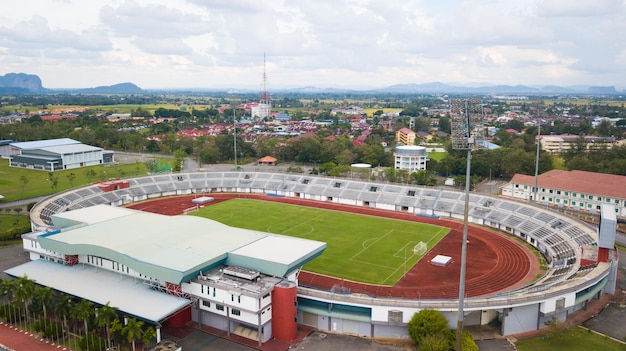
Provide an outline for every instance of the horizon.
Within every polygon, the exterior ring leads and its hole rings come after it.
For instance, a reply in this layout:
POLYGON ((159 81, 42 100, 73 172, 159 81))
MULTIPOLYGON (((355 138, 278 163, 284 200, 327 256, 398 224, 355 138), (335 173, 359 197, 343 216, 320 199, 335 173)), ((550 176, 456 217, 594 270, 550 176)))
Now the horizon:
POLYGON ((374 89, 400 84, 423 84, 427 82, 444 82, 451 85, 473 85, 480 81, 495 85, 556 86, 613 86, 619 90, 626 88, 626 36, 613 34, 626 32, 626 3, 622 0, 575 1, 555 0, 525 0, 514 2, 488 2, 472 0, 447 0, 436 3, 427 1, 321 0, 314 2, 276 2, 176 0, 99 0, 93 1, 57 0, 7 0, 8 10, 0 14, 0 66, 7 72, 27 72, 38 75, 49 89, 85 88, 131 82, 145 89, 239 89, 262 90, 292 89, 309 86, 342 89, 374 89))

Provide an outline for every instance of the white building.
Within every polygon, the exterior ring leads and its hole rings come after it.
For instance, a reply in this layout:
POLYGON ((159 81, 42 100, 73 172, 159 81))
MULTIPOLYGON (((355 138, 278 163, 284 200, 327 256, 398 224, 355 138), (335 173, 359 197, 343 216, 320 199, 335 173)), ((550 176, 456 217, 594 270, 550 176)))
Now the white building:
POLYGON ((28 168, 52 171, 68 169, 105 164, 110 163, 114 161, 114 153, 111 151, 106 151, 99 147, 92 146, 83 144, 78 141, 67 138, 25 142, 15 142, 10 144, 11 148, 10 162, 10 166, 15 167, 28 168))
POLYGON ((417 172, 421 170, 426 170, 426 164, 429 159, 427 153, 426 148, 421 146, 408 145, 404 146, 398 146, 393 154, 395 159, 394 164, 395 169, 406 170, 410 173, 417 172))
POLYGON ((182 326, 190 320, 258 341, 259 345, 271 339, 288 340, 295 338, 297 273, 302 265, 321 254, 326 247, 326 243, 230 227, 218 222, 195 216, 167 216, 106 205, 105 204, 61 213, 51 216, 57 231, 29 233, 23 237, 24 246, 32 261, 5 271, 9 275, 16 277, 26 276, 39 284, 103 305, 108 303, 124 313, 158 325, 182 326))
MULTIPOLYGON (((551 170, 538 176, 537 181, 537 202, 552 206, 571 209, 584 212, 599 213, 603 204, 613 205, 617 216, 626 216, 626 176, 580 171, 551 170)), ((535 200, 535 176, 516 174, 509 183, 502 187, 501 195, 527 200, 535 200)))

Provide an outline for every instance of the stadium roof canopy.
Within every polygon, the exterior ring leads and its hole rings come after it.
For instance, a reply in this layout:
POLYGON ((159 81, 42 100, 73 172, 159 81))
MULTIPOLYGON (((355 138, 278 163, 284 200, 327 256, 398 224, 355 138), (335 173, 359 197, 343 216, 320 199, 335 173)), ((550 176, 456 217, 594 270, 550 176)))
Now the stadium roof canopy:
POLYGON ((40 259, 4 271, 9 275, 16 277, 26 276, 41 285, 51 287, 56 290, 71 295, 80 297, 102 305, 108 305, 126 313, 148 321, 157 324, 166 319, 191 302, 184 298, 162 293, 151 289, 149 285, 139 284, 137 280, 129 276, 125 276, 111 271, 81 265, 77 266, 67 266, 40 259))
POLYGON ((95 151, 104 150, 102 148, 83 144, 67 144, 69 145, 50 146, 39 148, 39 150, 45 151, 56 154, 69 154, 76 153, 91 152, 95 151))
POLYGON ((81 209, 52 215, 53 224, 61 230, 40 235, 38 241, 42 248, 67 255, 90 255, 118 262, 144 275, 163 281, 179 284, 197 276, 199 272, 208 270, 221 265, 236 265, 255 270, 268 275, 284 276, 297 269, 310 260, 321 254, 326 247, 326 243, 230 227, 215 221, 195 216, 167 216, 105 205, 99 205, 81 209))
POLYGON ((76 144, 81 144, 80 142, 73 139, 67 138, 58 138, 60 139, 41 140, 37 141, 19 142, 15 142, 11 143, 11 146, 17 148, 25 150, 30 149, 38 149, 48 147, 58 146, 62 146, 76 144))

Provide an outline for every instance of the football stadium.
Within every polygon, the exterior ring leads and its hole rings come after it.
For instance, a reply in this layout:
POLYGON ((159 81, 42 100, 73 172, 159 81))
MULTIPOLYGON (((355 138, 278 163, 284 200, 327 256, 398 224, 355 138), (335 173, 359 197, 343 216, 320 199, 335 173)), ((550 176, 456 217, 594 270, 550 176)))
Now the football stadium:
MULTIPOLYGON (((166 328, 180 327, 192 322, 264 343, 272 339, 294 340, 299 325, 324 331, 371 337, 408 338, 406 326, 414 313, 426 308, 440 310, 454 327, 457 317, 465 193, 447 188, 423 187, 306 175, 256 172, 193 172, 106 181, 56 194, 37 204, 31 211, 32 233, 24 235, 24 249, 29 252, 32 261, 5 271, 12 276, 27 276, 37 283, 103 304, 110 302, 124 313, 166 328)), ((617 258, 614 248, 616 217, 611 205, 603 206, 599 228, 545 207, 472 192, 469 199, 466 279, 463 324, 467 326, 493 326, 502 336, 540 329, 553 318, 565 321, 570 313, 585 308, 590 301, 615 290, 617 258)))

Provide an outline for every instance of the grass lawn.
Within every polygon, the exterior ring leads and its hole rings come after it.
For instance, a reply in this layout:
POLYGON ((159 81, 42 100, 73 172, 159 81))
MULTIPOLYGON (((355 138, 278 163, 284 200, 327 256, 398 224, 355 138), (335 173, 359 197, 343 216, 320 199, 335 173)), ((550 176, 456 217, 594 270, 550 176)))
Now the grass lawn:
POLYGON ((308 207, 245 199, 233 199, 202 208, 192 215, 210 218, 231 226, 327 242, 327 248, 323 254, 304 266, 305 270, 335 277, 372 284, 393 285, 424 255, 413 254, 413 247, 421 241, 426 242, 429 250, 435 245, 450 231, 446 228, 417 223, 308 207))
POLYGON ((428 152, 428 157, 433 160, 440 161, 446 157, 448 153, 446 152, 428 152))
MULTIPOLYGON (((1 242, 10 238, 17 234, 15 232, 21 229, 30 228, 30 219, 28 215, 24 214, 17 214, 10 208, 5 210, 4 214, 0 214, 0 242, 1 242)), ((22 231, 17 232, 18 239, 22 231)))
POLYGON ((94 166, 53 172, 53 177, 57 177, 57 185, 56 190, 52 188, 53 183, 50 179, 49 172, 39 170, 11 167, 9 167, 9 160, 0 160, 0 195, 4 196, 3 202, 7 202, 53 194, 59 192, 75 187, 111 178, 144 175, 148 172, 145 163, 124 164, 101 166, 94 166), (22 181, 26 178, 26 182, 22 181))
POLYGON ((579 327, 574 327, 560 332, 562 333, 559 337, 547 336, 517 341, 516 346, 519 351, 557 351, 561 350, 572 351, 613 351, 626 350, 626 345, 621 344, 607 337, 599 335, 579 327))

